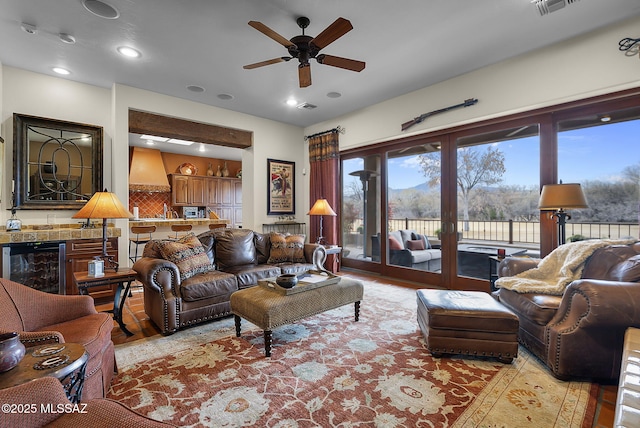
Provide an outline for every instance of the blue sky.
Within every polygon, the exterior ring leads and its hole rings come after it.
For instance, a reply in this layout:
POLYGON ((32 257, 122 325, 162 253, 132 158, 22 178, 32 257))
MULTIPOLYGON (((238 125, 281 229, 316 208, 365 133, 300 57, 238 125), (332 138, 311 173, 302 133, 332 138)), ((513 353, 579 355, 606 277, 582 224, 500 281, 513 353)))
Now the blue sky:
MULTIPOLYGON (((640 120, 587 128, 559 133, 559 177, 564 183, 579 182, 590 180, 615 181, 626 166, 640 165, 640 120)), ((496 144, 505 156, 506 171, 503 182, 514 185, 538 185, 539 167, 539 158, 538 137, 531 137, 496 144)), ((397 158, 390 161, 389 186, 395 189, 401 189, 413 187, 426 181, 416 155, 411 157, 397 158)))

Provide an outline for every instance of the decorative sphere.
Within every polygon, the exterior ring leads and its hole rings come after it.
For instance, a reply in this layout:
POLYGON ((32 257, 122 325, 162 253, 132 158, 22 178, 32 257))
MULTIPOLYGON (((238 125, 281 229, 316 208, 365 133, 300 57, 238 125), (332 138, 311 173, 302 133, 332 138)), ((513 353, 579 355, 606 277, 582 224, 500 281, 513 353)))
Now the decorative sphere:
POLYGON ((295 286, 297 284, 298 280, 297 276, 294 274, 285 274, 278 276, 276 279, 276 283, 280 286, 284 288, 291 288, 295 286))

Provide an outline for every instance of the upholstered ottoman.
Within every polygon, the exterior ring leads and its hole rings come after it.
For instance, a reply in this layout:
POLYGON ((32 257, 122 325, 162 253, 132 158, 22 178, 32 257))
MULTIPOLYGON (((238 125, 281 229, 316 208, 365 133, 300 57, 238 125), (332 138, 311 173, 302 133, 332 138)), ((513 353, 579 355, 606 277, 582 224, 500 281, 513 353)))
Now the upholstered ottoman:
POLYGON ((336 283, 285 296, 274 290, 259 285, 234 292, 230 297, 231 310, 234 315, 237 337, 241 337, 241 319, 246 319, 263 330, 266 357, 271 357, 271 350, 272 330, 277 327, 295 322, 314 315, 349 304, 354 304, 354 311, 355 321, 359 320, 360 303, 363 298, 364 288, 361 281, 343 277, 336 283))
POLYGON ((494 357, 504 363, 510 363, 517 356, 518 344, 517 338, 519 321, 516 315, 485 292, 422 289, 417 291, 417 320, 426 342, 427 347, 434 357, 439 357, 443 354, 459 354, 494 357))

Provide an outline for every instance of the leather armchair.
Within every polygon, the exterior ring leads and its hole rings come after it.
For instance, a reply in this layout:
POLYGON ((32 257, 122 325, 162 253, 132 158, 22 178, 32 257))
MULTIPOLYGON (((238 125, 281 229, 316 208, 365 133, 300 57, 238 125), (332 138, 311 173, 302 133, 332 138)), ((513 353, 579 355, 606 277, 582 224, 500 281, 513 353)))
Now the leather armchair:
MULTIPOLYGON (((519 317, 519 341, 546 364, 554 376, 560 379, 574 378, 613 381, 619 377, 625 330, 631 326, 640 327, 640 242, 632 245, 609 246, 596 250, 586 262, 581 279, 573 281, 561 296, 532 293, 519 293, 506 289, 500 289, 493 294, 519 317)), ((539 259, 506 258, 499 265, 499 276, 511 276, 537 266, 539 259)))
POLYGON ((50 343, 78 343, 83 345, 89 354, 86 370, 82 399, 101 398, 105 396, 109 388, 116 367, 115 362, 114 345, 110 338, 113 327, 113 320, 109 314, 96 312, 93 299, 89 296, 68 296, 45 293, 6 279, 0 279, 0 333, 15 331, 19 333, 21 342, 27 347, 50 343))
POLYGON ((0 402, 4 405, 17 405, 32 411, 10 412, 3 412, 0 427, 28 427, 35 428, 44 427, 83 428, 89 427, 96 428, 103 427, 114 428, 125 427, 148 428, 173 427, 172 425, 153 420, 134 411, 122 404, 109 399, 93 399, 74 406, 67 398, 61 384, 57 379, 50 377, 45 377, 17 386, 0 390, 0 402), (51 411, 42 411, 43 408, 51 411))

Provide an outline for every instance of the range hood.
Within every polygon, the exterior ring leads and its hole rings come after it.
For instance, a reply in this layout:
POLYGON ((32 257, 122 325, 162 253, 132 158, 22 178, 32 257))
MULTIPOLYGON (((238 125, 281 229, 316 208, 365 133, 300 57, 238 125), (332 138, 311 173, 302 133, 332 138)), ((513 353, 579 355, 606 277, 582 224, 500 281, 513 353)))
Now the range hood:
POLYGON ((160 150, 138 147, 133 147, 130 166, 129 177, 129 192, 168 193, 171 191, 160 150))

